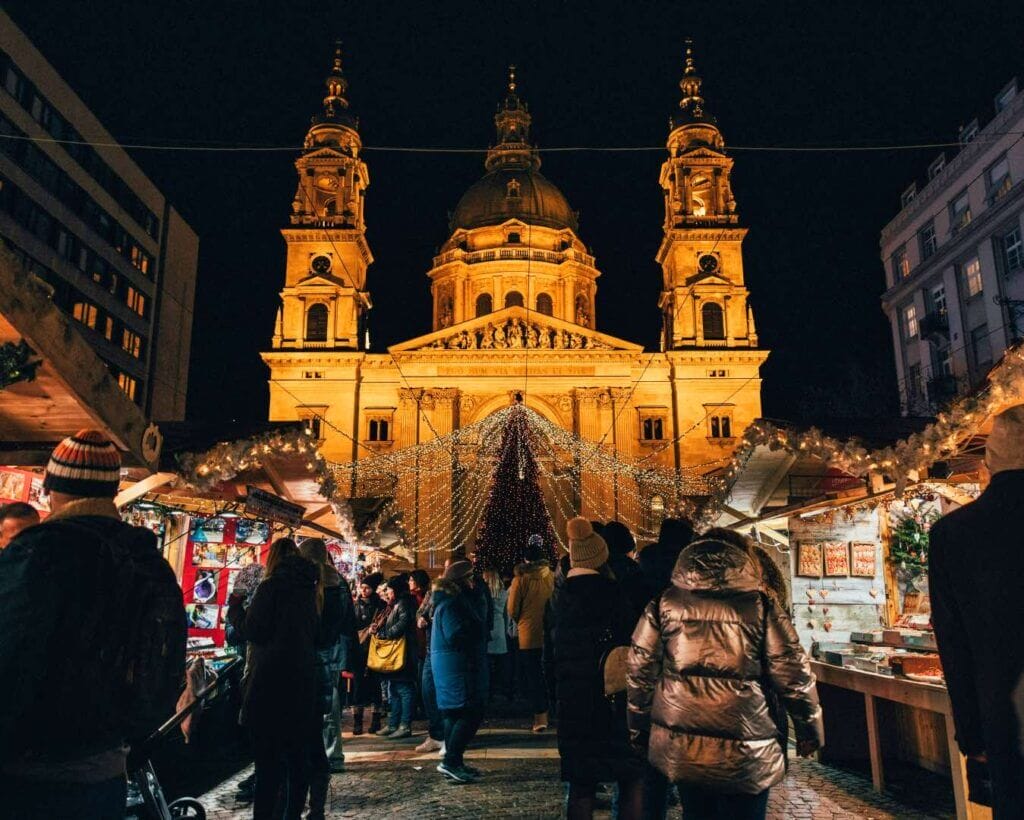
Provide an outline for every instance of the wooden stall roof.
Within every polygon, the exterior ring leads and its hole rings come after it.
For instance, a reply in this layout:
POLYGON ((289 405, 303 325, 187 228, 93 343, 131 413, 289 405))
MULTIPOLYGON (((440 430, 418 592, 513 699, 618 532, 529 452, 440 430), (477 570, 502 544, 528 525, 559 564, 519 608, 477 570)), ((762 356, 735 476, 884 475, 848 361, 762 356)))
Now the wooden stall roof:
POLYGON ((155 468, 159 453, 159 436, 141 410, 121 390, 107 368, 68 317, 53 304, 46 286, 26 271, 10 250, 0 247, 0 343, 25 341, 41 361, 34 381, 18 382, 0 390, 0 461, 21 466, 44 465, 53 446, 63 438, 85 428, 99 428, 126 453, 126 462, 151 470, 155 468))

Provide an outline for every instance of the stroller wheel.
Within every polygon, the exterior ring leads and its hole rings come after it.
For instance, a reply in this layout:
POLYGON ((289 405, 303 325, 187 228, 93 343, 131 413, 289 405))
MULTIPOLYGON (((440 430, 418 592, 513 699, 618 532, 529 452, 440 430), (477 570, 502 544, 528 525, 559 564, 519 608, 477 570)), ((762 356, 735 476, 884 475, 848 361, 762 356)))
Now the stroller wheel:
POLYGON ((206 820, 206 814, 205 809, 201 803, 195 799, 186 797, 177 799, 168 805, 171 818, 181 818, 189 820, 206 820))

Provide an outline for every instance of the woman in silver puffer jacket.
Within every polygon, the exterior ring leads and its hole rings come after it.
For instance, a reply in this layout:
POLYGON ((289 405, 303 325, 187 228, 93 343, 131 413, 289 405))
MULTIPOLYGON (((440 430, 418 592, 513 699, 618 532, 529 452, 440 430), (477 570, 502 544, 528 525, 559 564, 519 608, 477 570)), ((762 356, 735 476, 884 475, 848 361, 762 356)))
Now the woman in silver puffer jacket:
POLYGON ((647 748, 649 761, 678 787, 687 818, 764 817, 769 788, 784 778, 786 756, 765 692, 773 691, 793 720, 799 755, 807 756, 822 745, 823 734, 815 680, 789 617, 767 593, 760 564, 733 532, 712 530, 681 552, 672 576, 672 586, 648 605, 633 634, 628 677, 629 726, 634 744, 647 748))

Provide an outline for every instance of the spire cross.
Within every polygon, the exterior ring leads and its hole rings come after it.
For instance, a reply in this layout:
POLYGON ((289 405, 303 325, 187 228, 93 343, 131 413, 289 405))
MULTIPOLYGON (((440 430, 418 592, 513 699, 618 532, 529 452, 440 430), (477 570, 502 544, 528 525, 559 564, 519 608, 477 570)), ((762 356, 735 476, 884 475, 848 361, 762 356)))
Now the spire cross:
POLYGON ((690 75, 696 73, 693 56, 693 39, 688 37, 685 40, 685 74, 690 75))
POLYGON ((516 83, 516 68, 515 64, 510 64, 508 68, 509 72, 508 89, 510 94, 514 94, 517 86, 516 83))
POLYGON ((342 73, 342 42, 340 38, 335 39, 335 52, 333 62, 333 73, 338 74, 342 73))

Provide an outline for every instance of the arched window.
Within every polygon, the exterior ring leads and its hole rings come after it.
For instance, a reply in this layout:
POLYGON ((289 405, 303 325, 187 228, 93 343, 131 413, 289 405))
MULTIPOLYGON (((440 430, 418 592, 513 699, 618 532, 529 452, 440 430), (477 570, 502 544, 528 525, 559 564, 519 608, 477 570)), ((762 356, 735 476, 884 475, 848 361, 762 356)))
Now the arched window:
POLYGON ((702 306, 702 317, 703 335, 705 339, 716 340, 725 339, 725 333, 724 314, 721 306, 716 303, 708 302, 702 306))
POLYGON ((504 304, 506 308, 515 306, 520 307, 524 307, 524 298, 521 292, 515 291, 510 291, 505 296, 504 304))
POLYGON ((319 303, 311 306, 308 310, 306 316, 306 333, 305 337, 307 341, 322 342, 327 341, 328 319, 328 309, 326 305, 319 303))
POLYGON ((539 293, 536 299, 536 311, 544 315, 551 316, 553 315, 553 304, 552 297, 546 293, 539 293))
POLYGON ((482 293, 477 296, 476 303, 476 316, 479 317, 489 314, 493 309, 493 302, 491 294, 487 293, 482 293))

